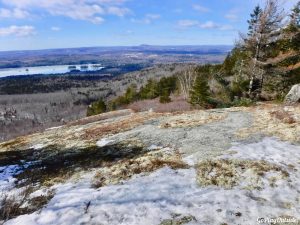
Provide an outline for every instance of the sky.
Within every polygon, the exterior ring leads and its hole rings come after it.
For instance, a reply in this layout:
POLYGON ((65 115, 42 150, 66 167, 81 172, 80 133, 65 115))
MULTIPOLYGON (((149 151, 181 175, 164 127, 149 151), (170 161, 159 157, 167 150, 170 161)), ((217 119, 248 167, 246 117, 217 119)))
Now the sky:
MULTIPOLYGON (((255 5, 266 0, 0 0, 0 51, 15 50, 61 48, 103 46, 134 46, 143 44, 156 45, 232 45, 237 40, 239 32, 245 32, 247 28, 247 20, 255 5)), ((280 0, 285 9, 289 10, 298 0, 280 0)))

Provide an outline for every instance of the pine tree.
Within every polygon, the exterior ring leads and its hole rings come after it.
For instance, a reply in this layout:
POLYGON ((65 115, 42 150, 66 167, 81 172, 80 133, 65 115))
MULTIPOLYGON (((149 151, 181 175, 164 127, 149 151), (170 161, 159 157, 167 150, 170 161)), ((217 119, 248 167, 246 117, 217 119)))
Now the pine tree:
POLYGON ((300 1, 299 1, 292 10, 292 12, 290 16, 291 20, 290 21, 290 26, 292 26, 292 28, 297 29, 299 29, 300 27, 300 1))
POLYGON ((191 91, 190 92, 190 103, 193 105, 199 105, 204 107, 207 106, 209 99, 210 94, 209 93, 209 88, 207 79, 203 76, 197 75, 199 76, 197 76, 191 91))
POLYGON ((171 102, 170 93, 168 89, 164 89, 161 94, 160 99, 159 98, 160 103, 167 103, 171 102))
POLYGON ((260 6, 258 5, 254 8, 253 13, 250 14, 250 20, 246 21, 248 22, 248 36, 252 36, 254 33, 255 35, 255 33, 258 28, 257 26, 261 15, 262 14, 262 10, 260 6))
POLYGON ((137 100, 137 89, 136 85, 131 85, 131 86, 127 88, 124 98, 125 98, 125 103, 128 104, 136 100, 137 100))
POLYGON ((106 112, 107 107, 106 106, 105 102, 101 99, 93 103, 92 104, 92 105, 88 107, 87 112, 87 116, 97 115, 102 113, 106 112))

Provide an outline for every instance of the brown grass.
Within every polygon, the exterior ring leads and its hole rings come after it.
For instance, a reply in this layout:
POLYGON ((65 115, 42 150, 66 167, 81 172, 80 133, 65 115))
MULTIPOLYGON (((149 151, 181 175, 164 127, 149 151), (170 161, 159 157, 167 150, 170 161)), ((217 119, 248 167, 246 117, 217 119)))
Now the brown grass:
POLYGON ((292 114, 286 111, 282 110, 278 110, 270 112, 270 115, 279 120, 283 122, 283 123, 292 124, 296 123, 297 122, 293 116, 292 115, 292 114))
POLYGON ((180 215, 176 215, 171 219, 167 219, 162 221, 159 225, 180 225, 189 224, 191 222, 197 222, 196 218, 194 216, 190 215, 184 216, 180 215))
POLYGON ((71 122, 66 125, 67 127, 79 125, 84 125, 90 123, 95 122, 112 118, 129 115, 132 113, 133 113, 133 111, 129 109, 125 109, 127 110, 121 110, 109 112, 98 115, 88 117, 78 120, 71 122))
POLYGON ((53 198, 54 194, 53 192, 48 192, 47 195, 37 196, 38 197, 29 198, 29 195, 33 192, 33 188, 31 186, 27 186, 18 196, 7 196, 7 195, 2 198, 0 204, 0 221, 6 221, 21 215, 32 213, 42 208, 43 207, 53 198), (25 206, 24 205, 23 207, 24 203, 26 203, 25 206))
POLYGON ((101 124, 95 128, 91 128, 86 130, 84 134, 82 136, 83 139, 88 140, 102 137, 106 135, 113 134, 115 134, 126 131, 143 124, 144 123, 148 120, 156 118, 160 116, 160 114, 152 113, 149 113, 145 114, 134 114, 127 117, 114 122, 101 124))
POLYGON ((149 173, 159 169, 163 167, 167 166, 173 169, 181 169, 188 168, 188 165, 183 162, 179 154, 175 154, 171 156, 163 156, 160 154, 148 155, 150 154, 145 154, 144 156, 133 159, 125 160, 116 165, 110 167, 102 170, 97 173, 94 178, 93 186, 97 188, 110 184, 116 184, 122 181, 130 179, 134 175, 144 173, 149 173))
POLYGON ((251 135, 256 133, 260 133, 268 136, 277 137, 284 141, 299 142, 300 140, 299 131, 300 133, 300 105, 289 106, 285 106, 272 104, 262 104, 257 107, 255 107, 248 109, 254 119, 254 121, 250 127, 243 128, 237 131, 236 134, 239 138, 245 138, 251 135))
MULTIPOLYGON (((268 172, 272 171, 278 173, 278 179, 287 178, 290 174, 277 165, 271 164, 265 161, 244 160, 226 159, 219 159, 217 160, 207 160, 200 162, 197 166, 197 178, 199 185, 203 186, 207 186, 212 185, 222 187, 229 189, 239 184, 241 179, 246 171, 251 172, 246 175, 246 179, 249 179, 249 185, 245 188, 256 189, 260 189, 262 184, 261 178, 268 172)), ((269 183, 270 186, 274 186, 274 180, 269 183)), ((245 183, 246 181, 244 178, 243 180, 245 183)))

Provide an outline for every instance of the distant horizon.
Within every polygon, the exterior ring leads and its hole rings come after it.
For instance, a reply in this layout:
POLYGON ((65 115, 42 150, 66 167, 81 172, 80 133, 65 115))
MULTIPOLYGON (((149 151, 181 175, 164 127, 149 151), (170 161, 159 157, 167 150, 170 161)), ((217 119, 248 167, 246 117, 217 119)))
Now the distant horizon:
POLYGON ((7 50, 0 50, 0 53, 13 52, 18 52, 35 51, 39 51, 58 50, 77 49, 100 48, 124 48, 129 47, 127 48, 134 47, 141 47, 145 46, 154 47, 204 47, 202 46, 209 47, 233 47, 234 45, 235 44, 229 45, 231 44, 192 44, 172 45, 158 45, 144 44, 140 44, 138 45, 125 45, 97 46, 87 46, 71 47, 51 48, 31 49, 25 49, 17 50, 19 49, 7 50))
MULTIPOLYGON (((49 0, 0 0, 0 51, 13 51, 36 50, 70 48, 77 48, 81 46, 138 46, 142 42, 153 46, 180 45, 234 45, 235 41, 239 39, 239 32, 246 33, 248 28, 247 21, 256 4, 262 5, 265 0, 212 0, 208 1, 190 0, 165 0, 161 2, 154 0, 49 0)), ((279 0, 283 8, 288 13, 298 0, 279 0)))

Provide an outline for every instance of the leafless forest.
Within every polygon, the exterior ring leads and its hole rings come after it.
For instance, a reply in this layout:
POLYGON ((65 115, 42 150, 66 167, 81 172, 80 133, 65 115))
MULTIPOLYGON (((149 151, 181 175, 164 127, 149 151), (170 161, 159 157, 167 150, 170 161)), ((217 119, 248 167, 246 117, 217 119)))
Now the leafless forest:
MULTIPOLYGON (((106 79, 94 81, 79 81, 80 85, 74 81, 69 88, 65 88, 47 93, 16 94, 8 95, 0 95, 0 141, 4 141, 18 136, 32 133, 37 131, 41 131, 50 127, 62 125, 66 123, 86 116, 87 107, 91 102, 101 98, 108 100, 123 93, 129 85, 135 84, 139 87, 144 84, 151 78, 160 78, 164 76, 171 76, 186 69, 189 65, 174 64, 170 65, 159 65, 139 71, 118 76, 112 79, 106 79)), ((58 82, 67 82, 63 80, 58 82)))

